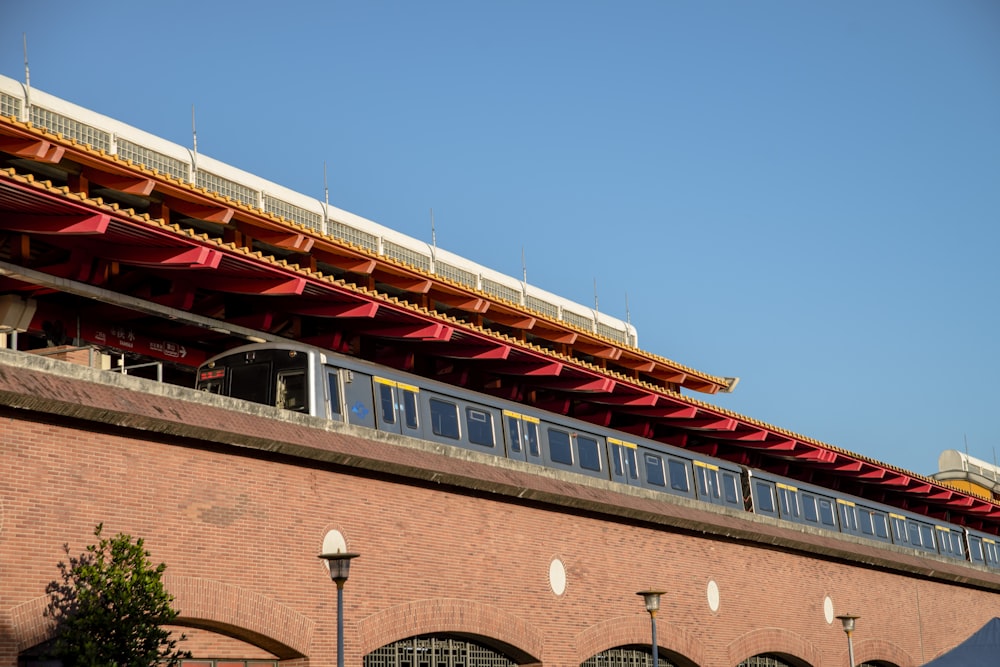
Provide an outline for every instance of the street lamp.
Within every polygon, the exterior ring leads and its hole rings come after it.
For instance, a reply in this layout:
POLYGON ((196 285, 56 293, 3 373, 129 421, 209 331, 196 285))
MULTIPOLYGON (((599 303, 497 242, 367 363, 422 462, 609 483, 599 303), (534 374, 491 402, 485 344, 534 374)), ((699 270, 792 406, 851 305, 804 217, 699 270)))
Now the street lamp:
POLYGON ((318 557, 327 561, 331 578, 337 586, 337 667, 344 667, 343 632, 343 590, 344 584, 348 578, 351 560, 359 556, 359 554, 353 553, 336 552, 320 554, 318 557))
POLYGON ((852 636, 855 626, 855 621, 861 617, 852 615, 843 615, 835 617, 842 621, 843 627, 848 639, 849 655, 849 661, 850 667, 855 667, 855 663, 853 647, 852 636))
POLYGON ((653 667, 658 667, 658 649, 655 617, 660 605, 660 596, 666 593, 663 591, 656 591, 649 590, 636 593, 644 598, 645 607, 651 619, 653 667))

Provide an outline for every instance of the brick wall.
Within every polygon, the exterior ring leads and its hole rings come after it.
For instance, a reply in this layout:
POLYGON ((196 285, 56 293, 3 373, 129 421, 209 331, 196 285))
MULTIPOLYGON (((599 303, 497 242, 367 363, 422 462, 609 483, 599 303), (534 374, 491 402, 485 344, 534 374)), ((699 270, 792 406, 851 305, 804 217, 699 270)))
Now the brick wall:
POLYGON ((838 622, 826 623, 823 601, 831 597, 835 612, 861 615, 854 637, 857 661, 884 660, 907 667, 919 665, 952 646, 1000 612, 997 576, 904 552, 889 554, 860 542, 792 529, 642 492, 620 493, 611 485, 505 464, 431 446, 319 427, 307 418, 226 410, 232 402, 144 388, 125 379, 94 385, 85 373, 54 375, 38 364, 14 368, 0 361, 0 489, 0 667, 15 666, 18 652, 48 637, 43 617, 45 583, 55 578, 64 542, 77 554, 91 541, 94 524, 144 538, 155 562, 167 562, 167 585, 174 594, 197 658, 306 658, 288 664, 334 665, 336 653, 336 589, 317 557, 328 530, 341 531, 350 550, 360 553, 345 588, 345 652, 348 665, 358 667, 369 650, 417 634, 453 632, 487 639, 520 662, 570 667, 609 647, 649 642, 649 618, 636 591, 652 587, 668 591, 657 619, 660 645, 703 666, 729 666, 760 652, 786 653, 817 667, 845 664, 847 642, 838 622), (566 592, 557 596, 550 587, 549 568, 554 558, 565 564, 566 592), (719 608, 711 610, 706 591, 711 580, 720 590, 719 608))

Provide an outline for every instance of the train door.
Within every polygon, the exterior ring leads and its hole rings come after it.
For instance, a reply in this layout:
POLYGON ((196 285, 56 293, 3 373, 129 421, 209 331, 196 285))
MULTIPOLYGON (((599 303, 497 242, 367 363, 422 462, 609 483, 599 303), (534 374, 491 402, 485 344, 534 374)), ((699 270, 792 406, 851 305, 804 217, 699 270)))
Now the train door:
POLYGON ((738 476, 730 470, 720 469, 718 465, 695 460, 694 467, 698 497, 710 503, 734 507, 742 509, 742 502, 739 496, 738 487, 738 476))
POLYGON ((840 523, 841 532, 854 535, 860 535, 857 517, 856 506, 854 502, 849 501, 838 498, 836 499, 840 523))
POLYGON ((422 427, 418 412, 418 387, 379 377, 373 377, 373 387, 375 394, 375 409, 377 428, 383 430, 419 438, 423 436, 422 427))
POLYGON ((944 526, 935 526, 939 553, 942 555, 959 559, 965 559, 965 553, 959 533, 944 526))
POLYGON ((775 492, 775 482, 757 477, 753 477, 751 472, 747 469, 747 479, 750 489, 753 513, 778 518, 777 502, 775 492))
POLYGON ((894 544, 901 545, 909 545, 909 538, 907 529, 905 516, 893 513, 889 513, 889 518, 892 531, 892 540, 894 544))
POLYGON ((346 421, 351 424, 376 429, 375 414, 373 403, 372 376, 355 371, 347 370, 343 376, 344 400, 346 421))
POLYGON ((621 483, 633 485, 640 485, 638 465, 638 449, 636 444, 609 437, 607 439, 611 464, 611 474, 612 480, 621 483))
POLYGON ((776 483, 775 486, 779 509, 779 516, 786 520, 796 522, 801 522, 801 515, 798 492, 798 488, 784 483, 776 483))
POLYGON ((507 445, 507 457, 514 459, 538 464, 542 463, 538 432, 540 420, 534 417, 519 414, 508 410, 503 410, 504 433, 507 445))
POLYGON ((1000 568, 1000 551, 995 540, 983 537, 982 542, 982 549, 985 562, 989 567, 996 568, 1000 568))

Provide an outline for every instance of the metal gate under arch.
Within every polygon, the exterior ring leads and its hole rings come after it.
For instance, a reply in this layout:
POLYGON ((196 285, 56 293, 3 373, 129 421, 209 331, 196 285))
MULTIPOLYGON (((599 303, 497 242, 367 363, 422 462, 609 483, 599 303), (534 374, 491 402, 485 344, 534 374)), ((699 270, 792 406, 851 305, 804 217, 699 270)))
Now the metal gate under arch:
MULTIPOLYGON (((793 667, 791 663, 787 662, 779 657, 767 654, 754 656, 740 663, 737 667, 793 667)), ((874 662, 859 663, 857 667, 891 667, 890 663, 874 662)))
POLYGON ((398 641, 376 649, 364 657, 364 667, 516 667, 516 663, 500 653, 487 647, 470 641, 441 636, 419 636, 398 641))
MULTIPOLYGON (((582 663, 581 667, 652 667, 653 657, 651 650, 645 649, 615 648, 598 653, 582 663)), ((660 655, 658 659, 659 667, 676 667, 676 665, 668 659, 660 655)))

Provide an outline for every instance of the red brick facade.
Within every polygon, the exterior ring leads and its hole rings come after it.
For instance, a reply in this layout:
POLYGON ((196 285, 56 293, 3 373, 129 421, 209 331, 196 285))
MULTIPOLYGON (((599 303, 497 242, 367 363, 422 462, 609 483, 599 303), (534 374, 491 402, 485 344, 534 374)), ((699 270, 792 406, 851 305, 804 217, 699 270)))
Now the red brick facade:
POLYGON ((858 541, 786 528, 772 522, 585 480, 422 443, 331 428, 307 418, 268 411, 234 412, 227 401, 123 379, 92 383, 101 374, 85 369, 70 371, 3 352, 0 366, 0 667, 15 666, 18 653, 50 637, 43 615, 45 583, 55 578, 64 542, 76 554, 91 542, 94 525, 144 538, 155 562, 167 562, 167 579, 196 658, 277 658, 295 666, 336 664, 336 589, 317 556, 328 531, 337 530, 360 556, 345 587, 346 664, 359 667, 365 654, 386 644, 418 634, 457 633, 497 648, 519 663, 572 667, 606 648, 649 643, 649 618, 635 592, 653 586, 668 591, 657 619, 659 644, 669 653, 703 667, 731 667, 755 653, 778 653, 815 667, 846 665, 847 641, 838 621, 827 622, 823 602, 830 597, 835 612, 860 614, 854 645, 857 662, 879 660, 902 667, 915 667, 953 646, 1000 612, 1000 576, 899 550, 887 552, 858 541), (548 576, 553 558, 565 565, 566 592, 554 594, 548 576), (713 612, 706 593, 710 580, 719 585, 720 605, 713 612))

